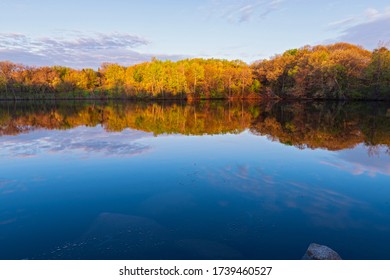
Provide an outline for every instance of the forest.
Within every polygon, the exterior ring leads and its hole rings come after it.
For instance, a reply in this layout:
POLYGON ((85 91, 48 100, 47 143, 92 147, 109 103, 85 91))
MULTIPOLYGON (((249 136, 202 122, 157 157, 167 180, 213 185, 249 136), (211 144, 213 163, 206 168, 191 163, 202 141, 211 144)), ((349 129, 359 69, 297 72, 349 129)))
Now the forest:
POLYGON ((187 59, 174 62, 169 60, 163 61, 154 58, 150 61, 127 67, 117 64, 105 63, 98 69, 74 69, 62 66, 33 67, 5 61, 0 62, 0 99, 107 99, 112 98, 135 99, 184 99, 188 100, 209 99, 328 99, 345 100, 349 99, 372 100, 390 100, 390 50, 385 47, 379 47, 371 52, 361 47, 347 43, 337 43, 329 45, 306 46, 298 49, 288 50, 271 58, 254 62, 250 65, 240 60, 206 59, 199 58, 187 59))
POLYGON ((15 135, 28 132, 37 129, 69 129, 80 126, 96 127, 100 125, 108 132, 118 132, 129 128, 151 133, 155 135, 168 134, 196 135, 237 134, 247 130, 256 135, 265 136, 272 140, 301 149, 317 149, 338 150, 352 148, 359 144, 365 144, 374 155, 377 147, 385 147, 390 155, 390 111, 389 104, 382 102, 326 102, 320 101, 310 102, 283 101, 263 102, 243 102, 239 101, 231 102, 226 100, 189 103, 179 101, 137 102, 91 101, 46 101, 39 102, 0 102, 0 136, 15 135))

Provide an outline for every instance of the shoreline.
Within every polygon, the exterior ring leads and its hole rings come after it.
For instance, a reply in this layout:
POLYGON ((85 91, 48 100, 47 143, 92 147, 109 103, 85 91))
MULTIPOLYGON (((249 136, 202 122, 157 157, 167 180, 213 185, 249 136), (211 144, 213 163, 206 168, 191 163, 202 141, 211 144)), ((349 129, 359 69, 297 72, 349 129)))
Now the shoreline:
POLYGON ((190 102, 211 101, 222 101, 235 102, 239 101, 250 102, 256 101, 265 102, 271 101, 292 102, 300 102, 298 101, 307 102, 317 102, 315 101, 325 102, 329 101, 334 102, 352 102, 356 101, 361 102, 390 102, 390 98, 342 98, 344 99, 336 98, 292 98, 270 97, 261 97, 229 98, 220 98, 222 97, 214 98, 170 98, 148 97, 50 97, 35 97, 31 98, 21 97, 4 97, 6 98, 0 96, 0 102, 7 101, 75 101, 149 101, 153 102, 166 101, 182 101, 192 103, 190 102))

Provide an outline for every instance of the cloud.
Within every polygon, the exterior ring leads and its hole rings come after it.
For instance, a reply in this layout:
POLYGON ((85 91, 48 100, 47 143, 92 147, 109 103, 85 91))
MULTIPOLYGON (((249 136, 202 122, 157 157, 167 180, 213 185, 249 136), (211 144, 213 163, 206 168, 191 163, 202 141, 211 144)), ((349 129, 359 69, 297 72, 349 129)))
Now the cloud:
POLYGON ((236 1, 230 0, 226 1, 218 0, 214 0, 212 4, 211 8, 207 8, 213 15, 216 14, 220 17, 232 23, 239 23, 248 22, 254 19, 263 19, 269 14, 279 9, 280 5, 283 1, 281 0, 244 0, 236 1))
POLYGON ((136 36, 124 33, 109 33, 111 34, 96 33, 93 37, 89 36, 82 36, 77 38, 67 39, 63 39, 41 38, 38 43, 45 48, 55 48, 60 47, 65 50, 90 50, 113 49, 129 49, 137 47, 141 45, 146 45, 150 42, 143 38, 136 36))
POLYGON ((329 23, 328 26, 328 27, 333 28, 337 28, 344 27, 356 22, 356 17, 350 17, 343 19, 329 23))
POLYGON ((372 49, 378 47, 378 44, 385 43, 390 43, 390 6, 382 12, 372 8, 366 9, 363 15, 349 17, 345 19, 330 23, 328 26, 339 31, 342 34, 332 41, 344 41, 364 46, 365 48, 372 49))
POLYGON ((130 65, 150 60, 154 56, 164 59, 170 59, 175 60, 181 58, 180 56, 173 56, 149 54, 138 52, 137 48, 141 46, 149 45, 150 43, 147 39, 137 36, 125 33, 98 33, 86 34, 82 32, 74 31, 72 32, 62 31, 63 37, 54 36, 37 38, 17 33, 0 33, 0 60, 8 60, 19 63, 41 66, 44 65, 61 65, 79 68, 89 67, 96 68, 100 66, 103 62, 119 63, 123 65, 130 65))

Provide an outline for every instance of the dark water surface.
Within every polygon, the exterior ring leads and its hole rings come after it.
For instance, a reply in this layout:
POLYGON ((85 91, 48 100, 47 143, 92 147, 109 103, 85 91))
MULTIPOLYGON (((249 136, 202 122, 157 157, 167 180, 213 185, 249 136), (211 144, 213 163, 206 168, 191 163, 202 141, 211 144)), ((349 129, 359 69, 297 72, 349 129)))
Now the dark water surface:
POLYGON ((196 104, 118 103, 15 103, 0 103, 0 259, 300 259, 311 242, 329 245, 345 259, 390 259, 390 105, 385 103, 281 103, 248 104, 219 102, 207 102, 196 104))

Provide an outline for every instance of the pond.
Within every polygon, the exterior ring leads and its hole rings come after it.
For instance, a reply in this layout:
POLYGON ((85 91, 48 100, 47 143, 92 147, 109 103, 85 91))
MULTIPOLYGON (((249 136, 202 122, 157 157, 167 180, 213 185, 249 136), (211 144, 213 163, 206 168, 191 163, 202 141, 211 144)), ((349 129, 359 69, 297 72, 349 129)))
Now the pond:
POLYGON ((300 259, 311 242, 327 245, 335 250, 345 259, 390 259, 390 104, 375 102, 294 102, 234 103, 222 101, 187 103, 106 102, 90 101, 43 102, 0 102, 0 259, 300 259))

